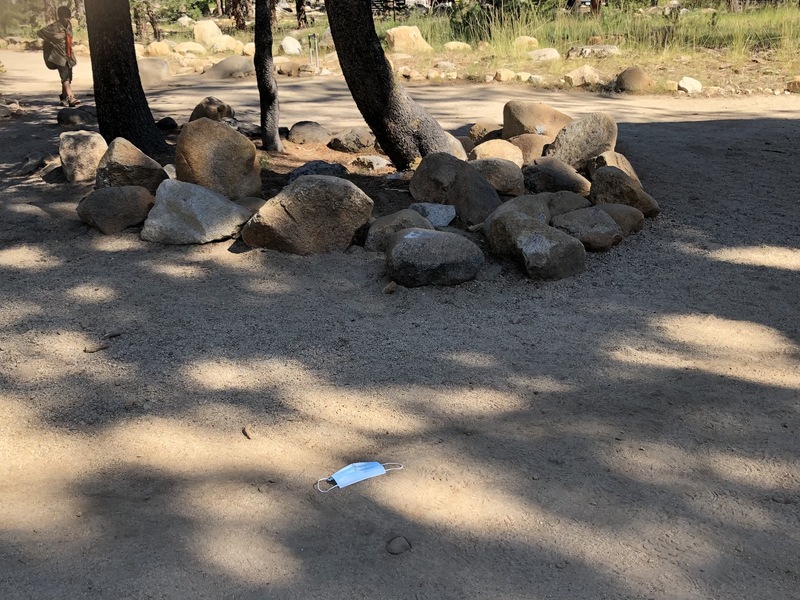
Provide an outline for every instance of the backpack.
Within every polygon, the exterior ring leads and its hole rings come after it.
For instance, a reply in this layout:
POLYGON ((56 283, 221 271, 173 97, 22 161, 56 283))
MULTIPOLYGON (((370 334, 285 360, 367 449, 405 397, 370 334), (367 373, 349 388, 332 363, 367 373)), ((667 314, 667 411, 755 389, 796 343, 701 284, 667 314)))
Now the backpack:
POLYGON ((52 52, 53 46, 49 41, 45 40, 43 43, 43 56, 46 67, 51 70, 55 70, 59 67, 47 59, 52 52))

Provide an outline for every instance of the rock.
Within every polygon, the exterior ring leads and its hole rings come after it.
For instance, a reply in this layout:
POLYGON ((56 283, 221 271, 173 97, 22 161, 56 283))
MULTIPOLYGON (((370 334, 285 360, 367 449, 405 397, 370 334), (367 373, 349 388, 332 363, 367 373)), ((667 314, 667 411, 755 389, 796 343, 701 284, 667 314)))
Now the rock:
POLYGON ((77 212, 83 222, 107 235, 112 235, 120 232, 130 227, 139 225, 144 222, 154 202, 153 195, 145 188, 138 186, 123 186, 102 188, 92 192, 78 203, 77 212))
POLYGON ((620 153, 612 151, 608 151, 603 153, 589 161, 586 167, 589 177, 592 177, 595 171, 600 168, 606 166, 616 167, 620 169, 633 179, 640 183, 639 177, 626 157, 620 153))
POLYGON ((176 22, 182 27, 188 28, 189 27, 196 22, 190 17, 186 15, 183 15, 177 19, 176 22))
POLYGON ((265 204, 248 222, 242 230, 242 240, 251 247, 263 247, 303 255, 343 251, 350 245, 356 231, 369 220, 374 203, 364 192, 347 180, 335 177, 320 175, 309 175, 298 178, 265 204))
POLYGON ((403 553, 411 549, 412 547, 408 540, 402 536, 396 536, 390 540, 387 544, 386 548, 389 553, 393 555, 398 555, 403 553))
POLYGON ((232 199, 250 196, 259 196, 261 192, 261 171, 255 147, 251 141, 225 124, 205 118, 186 123, 177 139, 176 158, 176 169, 178 179, 185 182, 194 183, 210 189, 232 199))
POLYGON ((535 49, 539 47, 539 42, 537 38, 529 36, 519 36, 512 42, 512 46, 515 50, 522 51, 527 51, 535 49))
POLYGON ((552 226, 562 230, 578 239, 588 251, 607 251, 623 239, 623 232, 611 216, 596 207, 588 207, 552 217, 552 226))
POLYGON ((0 104, 0 118, 8 119, 12 117, 13 116, 13 112, 11 110, 8 106, 4 104, 0 104))
POLYGON ((589 198, 593 204, 624 204, 635 207, 643 213, 645 217, 654 217, 659 214, 660 208, 656 201, 644 191, 640 183, 630 177, 617 167, 601 167, 594 172, 589 198))
POLYGON ((359 156, 350 163, 356 167, 368 170, 377 170, 385 168, 389 166, 390 162, 386 159, 380 156, 359 156))
POLYGON ((528 72, 523 71, 521 72, 517 72, 515 76, 518 81, 525 82, 529 82, 531 78, 533 75, 532 74, 528 72))
POLYGON ((280 43, 280 49, 281 53, 287 56, 298 56, 302 55, 302 46, 298 40, 290 36, 285 36, 280 43))
POLYGON ((45 155, 40 152, 34 151, 25 156, 21 165, 10 174, 13 176, 26 176, 33 173, 45 165, 45 155))
POLYGON ((294 124, 289 131, 288 140, 293 143, 314 146, 326 146, 331 140, 331 133, 315 121, 301 121, 294 124))
POLYGON ((611 56, 617 55, 620 53, 620 49, 616 46, 612 45, 588 45, 584 46, 574 47, 569 50, 567 54, 567 59, 586 58, 592 57, 595 58, 605 58, 611 56))
POLYGON ((235 203, 244 208, 249 212, 251 216, 258 212, 262 208, 266 202, 266 200, 260 197, 248 197, 244 198, 236 199, 235 203))
POLYGON ((553 48, 544 48, 527 52, 526 55, 529 59, 536 62, 560 60, 561 56, 557 49, 553 48))
POLYGON ((543 103, 523 101, 510 101, 503 107, 503 124, 502 135, 503 139, 508 139, 522 134, 531 133, 548 137, 552 141, 561 130, 573 120, 571 117, 543 103))
POLYGON ((201 101, 193 110, 189 119, 190 122, 194 121, 201 118, 207 118, 216 121, 222 121, 225 117, 235 117, 235 111, 231 106, 217 98, 212 96, 208 96, 201 101))
POLYGON ((206 48, 202 45, 196 42, 190 42, 183 42, 176 45, 174 51, 180 54, 185 54, 190 53, 197 56, 204 56, 207 52, 206 48))
POLYGON ((596 69, 589 65, 582 65, 582 66, 566 74, 564 77, 565 82, 572 87, 579 87, 589 85, 595 85, 601 83, 601 75, 596 69))
POLYGON ((574 168, 562 161, 551 157, 541 157, 526 165, 522 169, 526 189, 533 193, 569 191, 584 195, 588 194, 591 186, 591 182, 579 174, 574 168))
POLYGON ((417 26, 401 26, 399 27, 391 28, 386 31, 385 36, 387 47, 390 51, 410 54, 415 55, 419 53, 431 52, 433 49, 423 38, 417 26))
POLYGON ((456 218, 456 211, 454 206, 446 204, 430 203, 412 203, 408 208, 414 211, 425 217, 430 224, 434 227, 447 227, 456 218))
MULTIPOLYGON (((488 238, 492 229, 492 222, 503 215, 508 212, 516 212, 521 213, 544 225, 549 225, 551 217, 548 202, 549 198, 549 194, 539 194, 535 195, 525 194, 512 199, 504 203, 488 216, 483 225, 483 233, 488 238)), ((502 246, 503 250, 500 253, 512 253, 511 246, 502 246)))
POLYGON ((682 77, 678 83, 678 90, 686 92, 688 94, 696 94, 702 92, 702 84, 697 80, 693 78, 689 77, 682 77))
POLYGON ((243 43, 229 35, 224 35, 214 40, 210 47, 210 51, 213 53, 232 53, 241 55, 244 47, 243 43))
POLYGON ((509 142, 520 148, 522 155, 523 165, 530 163, 537 159, 542 157, 545 146, 553 140, 548 136, 541 135, 530 133, 526 133, 508 139, 509 142))
POLYGON ((251 42, 243 45, 242 54, 245 56, 254 57, 256 50, 255 43, 251 42))
POLYGON ((419 202, 437 202, 454 205, 458 215, 466 225, 473 225, 483 222, 486 217, 500 205, 501 201, 495 189, 473 166, 450 155, 442 153, 434 153, 425 155, 410 182, 409 189, 414 199, 419 202))
POLYGON ((503 82, 514 81, 516 78, 516 74, 513 70, 507 69, 499 69, 495 72, 494 79, 499 82, 503 82))
POLYGON ((137 61, 139 73, 143 88, 150 88, 162 85, 169 80, 171 76, 168 63, 162 58, 142 58, 137 61))
POLYGON ((560 191, 562 192, 545 193, 537 195, 543 200, 546 200, 551 218, 559 215, 589 207, 591 203, 588 199, 581 195, 568 191, 560 191))
POLYGON ((203 20, 196 23, 193 29, 194 41, 206 47, 211 47, 216 39, 222 37, 222 32, 215 22, 210 20, 203 20))
POLYGON ((467 136, 455 136, 457 140, 461 143, 462 148, 467 155, 468 156, 470 152, 474 149, 475 145, 471 138, 467 136))
POLYGON ((433 225, 424 217, 414 210, 409 209, 405 209, 377 219, 370 226, 364 246, 366 250, 377 252, 382 252, 385 250, 388 238, 394 233, 403 229, 416 228, 430 230, 434 229, 433 225))
POLYGON ((224 59, 207 70, 207 77, 219 79, 240 78, 247 77, 255 74, 255 68, 253 58, 248 56, 231 56, 224 59))
POLYGON ((57 121, 59 125, 66 126, 73 126, 96 125, 97 121, 96 117, 89 112, 80 108, 65 107, 59 110, 57 114, 57 121))
POLYGON ((445 136, 447 137, 449 145, 449 154, 460 160, 465 161, 467 160, 467 154, 464 146, 459 139, 454 136, 448 132, 445 132, 445 136))
POLYGON ((473 242, 460 234, 415 228, 399 230, 388 238, 385 249, 388 275, 396 282, 407 287, 415 287, 427 285, 455 285, 473 279, 485 262, 483 251, 473 242))
POLYGON ((800 76, 796 76, 791 80, 787 82, 785 88, 787 92, 794 93, 800 93, 800 76))
POLYGON ((342 152, 351 153, 356 153, 374 147, 376 139, 374 135, 368 127, 355 127, 334 135, 328 144, 329 148, 342 152))
POLYGON ((624 237, 626 237, 632 233, 640 231, 643 227, 645 218, 642 212, 634 207, 622 204, 597 204, 596 208, 603 211, 611 217, 621 229, 624 237))
POLYGON ((444 43, 443 48, 444 50, 450 52, 468 52, 472 50, 472 48, 470 44, 464 42, 454 41, 444 43))
POLYGON ((152 57, 157 57, 166 56, 171 54, 171 49, 168 43, 163 41, 154 41, 147 46, 146 50, 148 55, 152 57))
POLYGON ((146 155, 129 141, 123 138, 116 138, 111 143, 98 164, 96 178, 96 188, 127 186, 139 186, 145 188, 151 195, 155 193, 161 182, 169 177, 158 162, 146 155))
POLYGON ((608 113, 594 113, 572 121, 563 128, 557 135, 553 143, 549 145, 545 152, 546 156, 556 158, 570 165, 578 170, 582 170, 591 159, 607 151, 613 151, 617 140, 617 125, 613 118, 608 113))
POLYGON ((177 123, 174 118, 170 117, 165 117, 156 122, 157 128, 162 131, 173 131, 179 127, 177 123))
POLYGON ((177 179, 177 175, 176 168, 174 164, 168 164, 163 167, 163 168, 166 174, 167 172, 167 174, 170 179, 177 179))
POLYGON ((577 275, 585 269, 585 250, 583 244, 575 238, 555 228, 551 227, 528 215, 516 210, 507 210, 496 217, 490 217, 491 224, 487 236, 491 250, 495 254, 513 259, 519 263, 530 277, 538 279, 555 280, 577 275))
POLYGON ((93 181, 96 176, 98 164, 109 146, 99 133, 84 131, 75 131, 73 132, 65 132, 60 135, 59 153, 64 174, 67 180, 71 182, 82 181, 93 181))
POLYGON ((478 160, 488 158, 493 158, 504 159, 512 162, 518 167, 522 167, 523 163, 523 159, 522 150, 515 145, 505 140, 498 139, 494 140, 485 141, 475 146, 469 156, 469 160, 478 160))
POLYGON ((637 66, 633 66, 627 68, 618 75, 616 81, 617 88, 622 91, 633 92, 644 92, 651 91, 655 85, 654 79, 647 74, 644 70, 637 66))
POLYGON ((144 224, 141 234, 143 240, 165 244, 199 244, 226 239, 235 236, 243 225, 250 217, 249 211, 215 192, 200 186, 167 178, 159 187, 156 193, 155 202, 144 224))
POLYGON ((468 135, 476 145, 484 141, 487 141, 491 139, 500 139, 502 132, 502 126, 492 122, 484 122, 483 121, 474 123, 469 130, 468 135))
POLYGON ((332 33, 329 27, 324 31, 319 40, 319 47, 326 50, 335 49, 335 44, 333 38, 332 33))
POLYGON ((350 173, 341 163, 331 163, 320 160, 313 160, 295 169, 289 174, 288 183, 291 183, 299 177, 307 175, 322 175, 342 178, 346 178, 350 173))
POLYGON ((518 196, 526 193, 523 174, 518 163, 502 158, 484 158, 469 161, 469 163, 484 176, 499 194, 509 196, 518 196))
POLYGON ((441 78, 441 74, 438 70, 434 69, 430 69, 426 74, 426 79, 431 80, 437 79, 441 78))

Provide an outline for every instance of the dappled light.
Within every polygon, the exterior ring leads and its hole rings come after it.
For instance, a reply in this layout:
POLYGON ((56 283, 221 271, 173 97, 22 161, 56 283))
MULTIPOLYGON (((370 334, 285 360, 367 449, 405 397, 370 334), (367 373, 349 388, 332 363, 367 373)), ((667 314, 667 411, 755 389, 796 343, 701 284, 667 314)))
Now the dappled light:
POLYGON ((711 255, 714 259, 734 264, 760 266, 789 271, 800 271, 800 248, 794 248, 770 246, 761 246, 759 247, 744 247, 724 248, 713 251, 711 255))

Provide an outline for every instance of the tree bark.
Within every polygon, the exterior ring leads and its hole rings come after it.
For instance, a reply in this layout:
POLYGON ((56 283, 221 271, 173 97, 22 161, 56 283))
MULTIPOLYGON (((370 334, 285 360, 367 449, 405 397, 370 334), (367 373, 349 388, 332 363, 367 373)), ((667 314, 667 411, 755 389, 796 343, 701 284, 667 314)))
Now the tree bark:
POLYGON ((80 25, 85 25, 85 17, 84 0, 74 0, 74 6, 73 17, 77 19, 80 25))
POLYGON ((261 114, 262 140, 263 150, 283 152, 283 148, 278 131, 279 112, 278 90, 274 74, 274 65, 272 53, 273 38, 272 29, 272 16, 275 0, 255 0, 255 51, 254 62, 259 93, 261 114))
POLYGON ((230 0, 229 5, 232 16, 234 20, 236 29, 242 31, 246 29, 246 19, 245 14, 246 8, 243 4, 242 0, 230 0))
POLYGON ((298 28, 301 29, 308 27, 308 20, 305 7, 305 0, 296 0, 295 4, 297 20, 298 28))
POLYGON ((417 158, 433 152, 444 152, 451 153, 449 140, 441 126, 396 83, 376 33, 372 16, 370 0, 325 0, 329 22, 343 73, 356 105, 382 147, 398 170, 407 169, 417 158))
POLYGON ((108 142, 122 136, 150 156, 167 152, 167 146, 153 119, 142 86, 135 55, 129 0, 85 0, 87 24, 91 53, 96 108, 100 132, 108 142))

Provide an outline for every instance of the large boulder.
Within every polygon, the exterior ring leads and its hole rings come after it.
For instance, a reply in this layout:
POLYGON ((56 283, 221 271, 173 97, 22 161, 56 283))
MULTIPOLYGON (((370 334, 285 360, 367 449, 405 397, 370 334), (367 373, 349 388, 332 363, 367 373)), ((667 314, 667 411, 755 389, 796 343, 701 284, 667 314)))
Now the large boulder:
POLYGON ((581 241, 587 251, 607 251, 623 239, 623 232, 611 216, 596 207, 589 207, 565 213, 552 218, 552 226, 562 230, 581 241))
POLYGON ((584 195, 588 194, 592 183, 568 164, 553 157, 541 157, 524 166, 522 170, 526 189, 533 193, 569 191, 584 195))
POLYGON ((443 153, 434 153, 425 155, 409 183, 409 189, 414 199, 419 202, 436 202, 454 205, 460 219, 467 225, 475 225, 483 222, 485 218, 501 204, 499 196, 493 187, 480 172, 471 165, 451 155, 443 153))
POLYGON ((591 203, 588 199, 583 196, 573 192, 567 191, 559 191, 561 192, 543 193, 537 196, 547 201, 551 219, 559 215, 578 210, 590 207, 591 203))
POLYGON ((523 163, 523 159, 522 150, 515 145, 505 140, 498 139, 485 141, 475 146, 469 155, 469 160, 476 160, 492 158, 503 159, 512 162, 518 167, 522 167, 523 163))
POLYGON ((308 175, 322 175, 334 177, 345 178, 349 175, 349 171, 341 163, 331 163, 321 160, 314 160, 298 167, 291 172, 288 177, 288 183, 292 182, 300 177, 308 175))
POLYGON ((246 56, 229 56, 213 66, 206 73, 208 77, 219 79, 225 79, 232 78, 236 79, 250 76, 255 74, 254 57, 246 56))
POLYGON ((366 250, 370 251, 381 252, 385 250, 388 238, 394 233, 403 229, 416 228, 430 230, 434 229, 433 225, 424 217, 416 211, 409 209, 404 209, 394 213, 378 218, 370 225, 364 246, 366 250))
POLYGON ((516 196, 524 194, 526 190, 524 181, 524 177, 519 165, 512 161, 501 158, 483 158, 468 162, 484 176, 499 194, 509 196, 516 196))
POLYGON ((490 226, 486 232, 491 251, 495 254, 513 259, 519 263, 530 277, 538 279, 553 280, 569 277, 582 272, 585 268, 585 248, 579 240, 557 229, 544 224, 536 218, 517 210, 506 210, 497 216, 489 218, 490 226))
POLYGON ((374 147, 376 139, 374 135, 370 129, 366 127, 353 127, 337 134, 333 135, 328 144, 329 148, 342 152, 351 153, 356 153, 374 147))
POLYGON ((157 87, 163 85, 169 80, 171 76, 168 63, 162 58, 140 58, 137 62, 140 79, 143 87, 148 88, 157 87))
POLYGON ((321 125, 314 121, 299 121, 290 128, 288 136, 288 140, 293 143, 312 146, 326 146, 331 140, 332 135, 321 125))
POLYGON ((129 141, 123 138, 116 138, 111 143, 98 164, 96 178, 96 188, 127 186, 139 186, 145 188, 150 194, 154 194, 162 181, 169 178, 167 174, 158 162, 146 155, 129 141))
POLYGON ((417 26, 402 26, 388 29, 385 34, 387 47, 391 52, 413 54, 430 52, 434 49, 424 40, 417 26))
POLYGON ((144 224, 141 234, 143 240, 165 244, 199 244, 226 239, 235 236, 243 225, 250 217, 251 212, 218 193, 200 186, 167 178, 159 187, 156 193, 155 202, 144 224))
POLYGON ((295 38, 290 36, 285 36, 280 43, 280 49, 283 54, 289 56, 300 56, 302 53, 302 46, 299 41, 295 38))
POLYGON ((539 102, 519 101, 510 101, 505 104, 503 111, 503 123, 502 138, 507 139, 523 134, 535 134, 548 137, 550 141, 554 140, 559 131, 573 121, 571 117, 545 104, 539 102))
POLYGON ((503 126, 489 121, 480 121, 473 124, 468 131, 469 138, 477 145, 486 141, 494 139, 500 139, 502 136, 503 126))
POLYGON ((702 85, 700 81, 691 77, 685 76, 678 81, 678 90, 686 92, 688 94, 699 94, 702 90, 702 85))
POLYGON ((213 53, 234 53, 240 55, 243 53, 244 44, 238 40, 229 35, 222 35, 222 36, 214 40, 210 47, 210 51, 213 53))
POLYGON ((194 183, 218 192, 231 199, 261 195, 260 165, 254 144, 244 136, 225 124, 205 118, 186 123, 177 139, 176 156, 176 170, 178 179, 185 182, 194 183))
POLYGON ((66 126, 72 126, 95 125, 97 124, 96 116, 90 112, 80 107, 66 107, 59 110, 57 114, 57 121, 59 125, 66 126))
POLYGON ((207 53, 207 49, 202 45, 196 42, 187 41, 177 44, 174 49, 175 53, 184 54, 190 53, 198 56, 202 56, 207 53))
POLYGON ((196 105, 191 114, 189 120, 190 122, 202 118, 207 118, 216 121, 221 121, 225 118, 230 118, 235 117, 235 111, 230 105, 217 98, 209 95, 196 105))
POLYGON ((349 181, 340 178, 321 175, 311 175, 298 178, 265 204, 248 222, 242 230, 242 240, 251 247, 262 247, 302 255, 343 251, 349 246, 355 234, 370 218, 373 202, 365 193, 349 181))
POLYGON ((167 42, 163 41, 154 41, 147 46, 146 51, 149 56, 154 57, 168 56, 172 51, 170 46, 167 42))
MULTIPOLYGON (((549 207, 548 194, 525 194, 512 199, 504 203, 489 215, 483 225, 483 229, 484 235, 488 238, 492 228, 492 222, 504 214, 511 211, 521 213, 531 218, 544 225, 549 225, 551 217, 549 207)), ((508 248, 505 253, 512 252, 508 248)))
POLYGON ((639 231, 643 228, 645 218, 642 212, 634 207, 622 204, 597 204, 596 208, 603 211, 610 216, 621 229, 624 237, 626 237, 632 233, 639 231))
POLYGON ((564 75, 564 79, 567 84, 573 87, 577 87, 600 84, 602 78, 601 74, 596 69, 590 65, 582 65, 582 66, 564 75))
POLYGON ((643 213, 645 217, 656 217, 661 209, 655 199, 644 191, 640 183, 630 177, 620 169, 615 167, 603 167, 596 170, 593 176, 589 198, 593 204, 624 204, 635 207, 643 213))
POLYGON ((563 161, 578 170, 586 168, 588 162, 593 158, 605 152, 613 151, 617 140, 617 125, 613 118, 608 113, 594 113, 572 121, 559 132, 551 145, 546 149, 545 154, 563 161))
POLYGON ((587 164, 586 168, 589 178, 593 176, 595 171, 601 167, 610 166, 619 168, 635 181, 640 182, 639 178, 633 167, 625 156, 620 153, 612 151, 608 151, 590 160, 587 164))
POLYGON ((633 66, 625 69, 616 77, 616 85, 619 90, 630 92, 644 92, 651 91, 655 85, 655 80, 651 77, 641 68, 637 66, 633 66))
POLYGON ((458 234, 417 228, 412 228, 399 231, 390 236, 386 244, 386 260, 388 275, 396 282, 408 287, 414 287, 426 285, 454 285, 473 279, 485 262, 485 258, 480 248, 472 241, 458 234))
POLYGON ((193 29, 194 41, 205 47, 211 47, 215 40, 223 36, 222 32, 216 23, 210 20, 203 20, 196 23, 195 24, 193 29))
POLYGON ((545 147, 553 141, 549 136, 534 134, 536 133, 526 133, 509 138, 508 141, 518 147, 522 153, 523 165, 532 162, 537 159, 542 157, 545 147))
POLYGON ((94 191, 80 201, 77 207, 77 212, 81 220, 96 229, 107 235, 112 235, 120 232, 129 227, 136 226, 144 222, 154 202, 153 195, 145 188, 138 186, 104 187, 94 191))
POLYGON ((59 153, 64 174, 67 180, 73 182, 95 180, 99 163, 109 146, 99 133, 84 131, 75 131, 73 132, 65 132, 60 135, 59 153))

